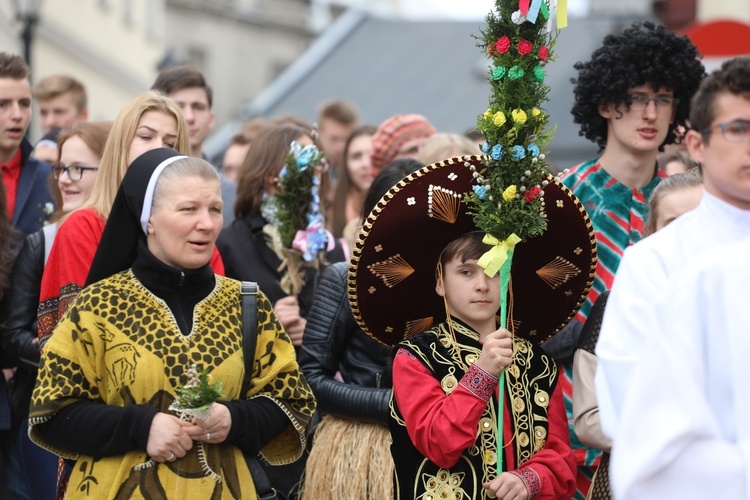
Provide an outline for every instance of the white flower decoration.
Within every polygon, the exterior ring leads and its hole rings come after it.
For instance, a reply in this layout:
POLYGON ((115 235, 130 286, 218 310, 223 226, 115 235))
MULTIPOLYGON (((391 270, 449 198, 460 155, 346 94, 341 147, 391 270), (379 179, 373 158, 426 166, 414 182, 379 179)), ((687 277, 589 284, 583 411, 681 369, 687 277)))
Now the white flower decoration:
POLYGON ((518 25, 520 25, 527 20, 526 19, 526 18, 520 10, 514 12, 511 16, 511 18, 512 22, 518 25))
POLYGON ((416 201, 414 197, 409 197, 407 200, 407 204, 411 206, 416 204, 416 201))

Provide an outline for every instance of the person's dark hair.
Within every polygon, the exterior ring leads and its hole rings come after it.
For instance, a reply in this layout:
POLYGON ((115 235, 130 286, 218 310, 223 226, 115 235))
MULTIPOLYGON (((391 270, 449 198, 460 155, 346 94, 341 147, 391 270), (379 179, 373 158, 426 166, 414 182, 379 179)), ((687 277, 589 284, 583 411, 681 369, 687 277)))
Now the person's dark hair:
POLYGON ((207 83, 202 73, 190 66, 177 66, 165 70, 160 73, 151 88, 153 90, 157 90, 167 95, 171 95, 172 93, 183 89, 199 87, 205 90, 209 108, 212 108, 213 97, 211 88, 207 83))
POLYGON ((648 213, 644 233, 644 237, 648 236, 656 232, 656 224, 659 212, 659 203, 664 196, 671 193, 695 187, 701 187, 703 183, 701 174, 698 168, 694 168, 686 172, 675 174, 664 179, 654 188, 649 197, 648 204, 648 213))
POLYGON ((440 265, 444 268, 446 264, 456 258, 463 262, 474 259, 478 259, 492 247, 483 242, 484 233, 478 231, 474 231, 463 235, 447 244, 440 257, 440 265))
POLYGON ((657 155, 657 163, 658 167, 661 171, 665 171, 668 164, 677 161, 682 163, 685 167, 685 172, 697 166, 697 162, 686 152, 677 150, 663 152, 657 155))
POLYGON ((296 115, 290 114, 284 114, 275 117, 269 121, 269 126, 292 126, 300 128, 306 131, 307 134, 310 134, 313 128, 313 124, 304 118, 296 115))
POLYGON ((345 126, 354 126, 358 120, 358 112, 355 104, 352 102, 344 100, 332 100, 323 103, 318 109, 318 120, 319 124, 325 118, 331 119, 345 126))
POLYGON ((307 130, 291 125, 270 125, 258 133, 253 140, 252 145, 239 171, 237 186, 237 197, 234 209, 236 218, 241 218, 247 215, 256 215, 260 213, 262 194, 268 178, 277 176, 283 167, 292 141, 300 137, 310 135, 307 130))
POLYGON ((348 157, 350 145, 354 139, 363 136, 373 136, 377 128, 372 125, 361 125, 353 130, 349 135, 346 141, 343 156, 344 163, 337 183, 335 189, 332 206, 332 210, 331 231, 335 237, 341 237, 344 228, 347 222, 346 217, 346 204, 351 183, 351 179, 348 167, 348 157))
POLYGON ((264 119, 256 118, 244 123, 241 129, 232 136, 230 140, 230 145, 246 145, 251 144, 254 138, 266 125, 264 119))
POLYGON ((622 33, 606 35, 603 46, 596 50, 588 62, 577 62, 574 67, 578 72, 578 78, 570 80, 575 84, 575 103, 571 111, 575 122, 580 125, 579 135, 597 143, 601 150, 605 148, 607 140, 607 122, 599 113, 599 105, 613 104, 630 106, 631 102, 627 93, 630 88, 649 83, 655 90, 663 87, 673 90, 675 99, 675 116, 664 142, 660 147, 676 142, 675 129, 680 125, 685 126, 690 110, 690 101, 705 74, 698 50, 686 36, 679 37, 661 25, 635 23, 622 33))
MULTIPOLYGON (((701 132, 710 127, 715 117, 715 102, 719 94, 728 93, 740 96, 750 100, 750 57, 737 57, 724 62, 719 70, 712 73, 704 79, 694 96, 691 103, 690 119, 691 129, 701 132)), ((706 143, 709 137, 705 137, 706 143)))
POLYGON ((19 80, 28 78, 30 69, 21 56, 4 52, 0 52, 0 78, 7 78, 19 80))
POLYGON ((465 131, 463 135, 469 139, 476 142, 477 141, 484 140, 484 134, 478 130, 474 128, 470 128, 465 131))
POLYGON ((424 167, 424 164, 411 158, 402 158, 394 161, 380 171, 373 181, 364 200, 362 210, 362 220, 364 220, 385 194, 401 180, 408 175, 411 174, 424 167))

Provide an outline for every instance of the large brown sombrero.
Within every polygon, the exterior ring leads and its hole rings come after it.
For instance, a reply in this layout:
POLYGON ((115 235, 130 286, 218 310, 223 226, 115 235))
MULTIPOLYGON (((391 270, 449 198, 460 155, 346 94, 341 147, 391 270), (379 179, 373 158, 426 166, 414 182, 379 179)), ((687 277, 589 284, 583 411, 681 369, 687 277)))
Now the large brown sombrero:
MULTIPOLYGON (((439 257, 446 245, 463 234, 478 230, 463 201, 464 194, 471 192, 475 181, 471 168, 484 169, 481 156, 466 156, 427 166, 403 179, 380 200, 365 222, 353 249, 348 279, 348 293, 353 314, 362 330, 383 344, 392 345, 445 320, 445 308, 442 298, 435 293, 436 269, 439 257)), ((551 178, 544 190, 544 208, 549 225, 544 234, 516 245, 512 263, 508 329, 535 343, 541 343, 559 331, 576 314, 592 284, 596 265, 596 244, 592 225, 582 205, 569 189, 551 178)))

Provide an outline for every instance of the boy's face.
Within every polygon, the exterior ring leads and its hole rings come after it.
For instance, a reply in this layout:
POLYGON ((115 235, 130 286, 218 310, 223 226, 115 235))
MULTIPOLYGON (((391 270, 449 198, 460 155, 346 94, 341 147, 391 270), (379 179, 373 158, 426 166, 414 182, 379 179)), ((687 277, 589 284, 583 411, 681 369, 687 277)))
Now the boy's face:
POLYGON ((636 155, 640 154, 656 152, 667 136, 670 124, 674 121, 676 106, 673 102, 673 91, 662 87, 655 93, 650 84, 644 84, 629 89, 628 93, 634 101, 629 109, 624 103, 616 107, 613 103, 599 105, 599 114, 608 121, 607 149, 613 147, 620 151, 628 151, 636 155))
POLYGON ((188 87, 173 92, 168 96, 176 102, 179 107, 188 126, 190 142, 193 149, 197 149, 201 148, 206 138, 213 128, 215 119, 214 115, 209 106, 207 93, 205 89, 201 87, 188 87))
POLYGON ((493 332, 496 328, 496 315, 499 309, 500 289, 500 281, 499 274, 492 278, 488 277, 474 259, 462 262, 459 257, 455 257, 444 266, 442 285, 438 280, 436 291, 441 297, 445 297, 451 314, 464 322, 480 333, 488 330, 493 332))
POLYGON ((54 128, 65 129, 70 128, 78 123, 85 122, 88 114, 86 110, 79 111, 71 92, 65 92, 50 99, 38 101, 40 112, 40 123, 43 133, 47 133, 54 128))
POLYGON ((691 130, 685 135, 690 155, 701 163, 705 189, 715 196, 742 209, 750 210, 750 99, 727 92, 716 96, 713 106, 715 116, 711 124, 710 132, 704 135, 699 131, 691 130), (724 123, 724 132, 719 125, 724 123))
POLYGON ((0 78, 0 161, 4 163, 10 161, 16 153, 22 141, 31 118, 31 89, 28 79, 0 78))
POLYGON ((343 165, 343 157, 346 140, 354 127, 345 125, 331 118, 323 118, 319 125, 319 134, 321 146, 329 163, 334 166, 338 167, 343 165))

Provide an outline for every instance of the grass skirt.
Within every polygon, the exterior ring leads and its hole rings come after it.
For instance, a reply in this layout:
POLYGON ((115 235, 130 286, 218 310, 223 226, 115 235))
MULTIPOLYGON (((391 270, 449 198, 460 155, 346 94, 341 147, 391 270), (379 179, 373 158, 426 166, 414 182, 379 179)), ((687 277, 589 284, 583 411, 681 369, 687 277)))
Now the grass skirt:
POLYGON ((300 499, 305 500, 336 499, 357 499, 388 500, 393 498, 393 484, 394 466, 390 451, 391 438, 388 428, 379 424, 367 423, 326 415, 316 429, 313 446, 308 459, 300 499))

